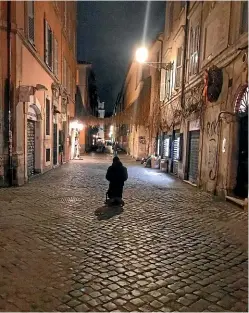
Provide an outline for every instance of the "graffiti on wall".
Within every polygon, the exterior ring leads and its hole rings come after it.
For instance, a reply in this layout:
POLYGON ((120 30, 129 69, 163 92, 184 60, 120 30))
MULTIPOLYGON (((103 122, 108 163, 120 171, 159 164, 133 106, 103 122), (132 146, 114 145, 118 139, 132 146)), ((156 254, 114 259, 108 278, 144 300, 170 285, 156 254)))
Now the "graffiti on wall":
POLYGON ((208 140, 208 171, 209 179, 213 181, 214 180, 216 179, 217 171, 217 154, 218 144, 217 140, 219 129, 220 124, 218 119, 215 119, 215 120, 207 122, 206 129, 208 140))
POLYGON ((207 134, 209 138, 212 138, 218 134, 219 128, 219 121, 217 120, 215 120, 211 122, 207 122, 206 131, 207 129, 207 134))

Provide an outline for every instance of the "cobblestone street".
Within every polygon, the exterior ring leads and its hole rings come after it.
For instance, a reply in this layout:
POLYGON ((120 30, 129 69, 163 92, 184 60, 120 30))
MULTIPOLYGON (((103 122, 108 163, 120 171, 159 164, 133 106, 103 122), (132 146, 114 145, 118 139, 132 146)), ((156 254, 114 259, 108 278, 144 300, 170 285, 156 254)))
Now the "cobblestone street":
POLYGON ((99 220, 93 212, 103 205, 108 184, 105 178, 106 171, 111 162, 111 156, 103 156, 88 156, 79 161, 75 161, 35 178, 31 182, 20 188, 0 189, 0 311, 7 311, 183 311, 199 312, 204 311, 218 312, 223 311, 248 312, 247 212, 156 170, 146 169, 126 156, 120 157, 128 168, 129 179, 125 186, 124 197, 125 204, 124 212, 111 218, 99 220))

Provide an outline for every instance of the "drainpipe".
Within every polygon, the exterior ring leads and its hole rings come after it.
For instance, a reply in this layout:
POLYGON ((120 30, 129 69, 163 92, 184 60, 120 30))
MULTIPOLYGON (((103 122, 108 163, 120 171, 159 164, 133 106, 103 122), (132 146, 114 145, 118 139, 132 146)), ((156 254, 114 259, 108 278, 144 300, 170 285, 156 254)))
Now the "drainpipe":
POLYGON ((11 5, 11 1, 8 1, 7 4, 7 98, 8 116, 8 176, 9 186, 13 185, 13 150, 12 144, 13 146, 12 137, 12 113, 11 92, 11 5))
POLYGON ((188 18, 189 8, 189 1, 185 1, 185 17, 184 34, 184 38, 183 57, 183 62, 182 73, 181 92, 181 108, 184 108, 184 96, 185 82, 186 64, 187 49, 188 37, 189 22, 188 18))
MULTIPOLYGON (((160 64, 159 77, 158 81, 159 87, 159 94, 160 92, 160 85, 161 73, 162 69, 163 55, 163 40, 159 38, 155 39, 161 43, 160 52, 160 64)), ((162 131, 160 131, 160 137, 157 134, 157 143, 155 144, 158 144, 158 139, 160 138, 160 144, 158 154, 162 156, 162 149, 161 144, 162 146, 161 139, 161 135, 162 131)), ((159 96, 160 98, 160 95, 159 96)))

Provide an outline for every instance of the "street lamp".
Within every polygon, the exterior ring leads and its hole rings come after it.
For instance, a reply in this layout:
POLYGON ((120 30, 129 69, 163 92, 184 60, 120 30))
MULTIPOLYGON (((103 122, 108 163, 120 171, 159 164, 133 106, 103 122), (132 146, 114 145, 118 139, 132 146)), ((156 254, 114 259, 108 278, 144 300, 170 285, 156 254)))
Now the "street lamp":
POLYGON ((141 63, 145 63, 147 61, 148 57, 148 49, 145 47, 141 47, 137 49, 136 54, 136 58, 137 62, 141 63))
MULTIPOLYGON (((161 46, 161 62, 149 62, 147 61, 149 56, 149 52, 147 48, 145 47, 141 47, 136 50, 136 61, 141 64, 145 64, 150 66, 153 67, 158 68, 159 70, 163 68, 163 69, 167 70, 172 68, 172 63, 163 63, 162 60, 162 54, 163 50, 161 46), (159 69, 158 67, 159 65, 159 69)), ((163 42, 162 40, 156 39, 159 41, 163 42)))

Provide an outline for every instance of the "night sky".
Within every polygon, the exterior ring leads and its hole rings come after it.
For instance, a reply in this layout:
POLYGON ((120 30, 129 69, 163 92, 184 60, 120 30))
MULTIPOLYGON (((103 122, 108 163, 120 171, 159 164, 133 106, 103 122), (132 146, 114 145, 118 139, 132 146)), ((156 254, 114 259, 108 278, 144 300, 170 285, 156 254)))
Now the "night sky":
MULTIPOLYGON (((130 60, 133 58, 136 45, 142 42, 145 15, 147 2, 141 1, 78 1, 78 18, 77 41, 78 60, 92 62, 96 76, 98 92, 101 101, 105 102, 107 111, 112 111, 117 95, 121 88, 123 83, 130 60)), ((147 40, 152 41, 156 36, 160 32, 164 30, 165 1, 152 1, 150 5, 149 20, 147 35, 147 40)))

